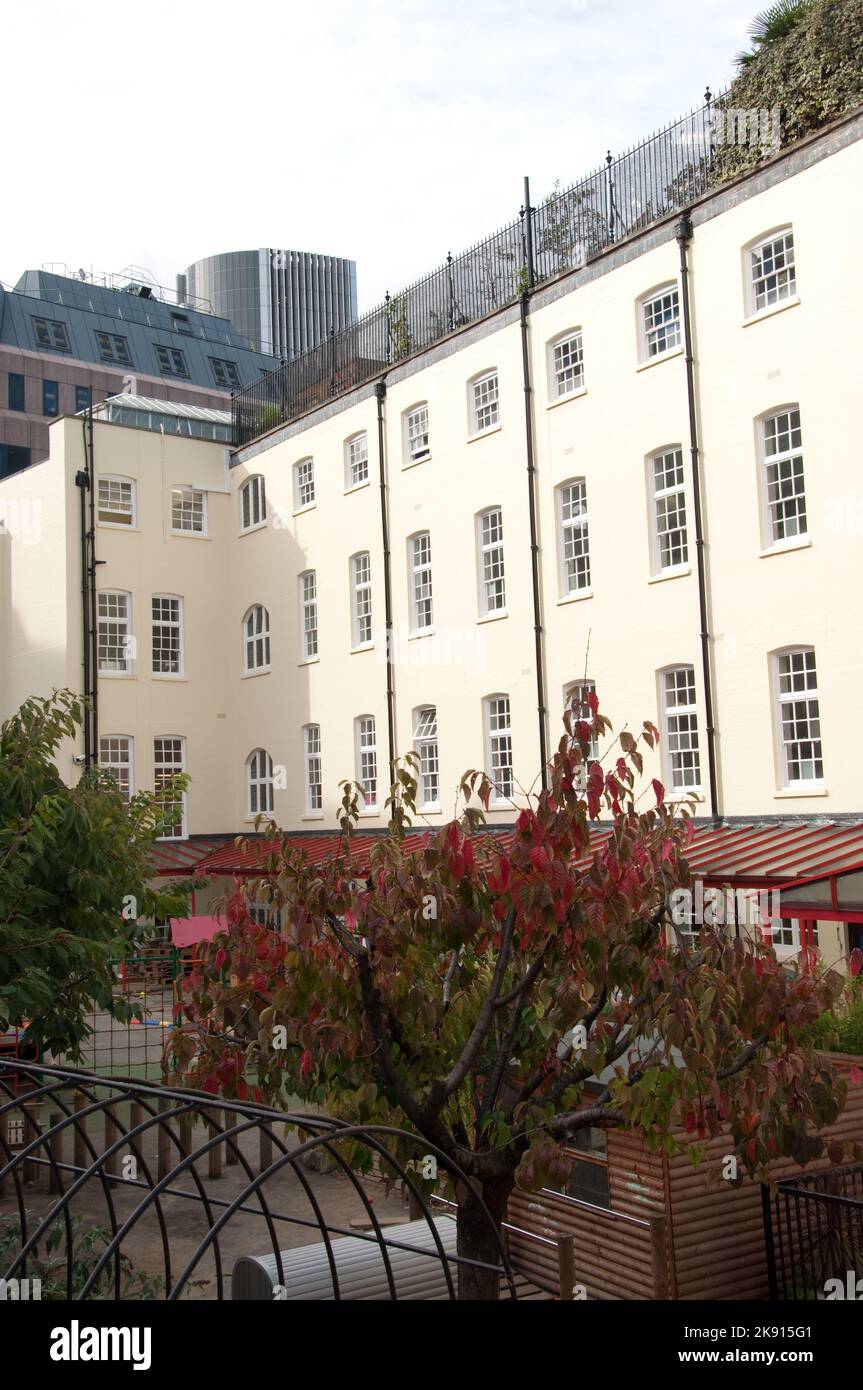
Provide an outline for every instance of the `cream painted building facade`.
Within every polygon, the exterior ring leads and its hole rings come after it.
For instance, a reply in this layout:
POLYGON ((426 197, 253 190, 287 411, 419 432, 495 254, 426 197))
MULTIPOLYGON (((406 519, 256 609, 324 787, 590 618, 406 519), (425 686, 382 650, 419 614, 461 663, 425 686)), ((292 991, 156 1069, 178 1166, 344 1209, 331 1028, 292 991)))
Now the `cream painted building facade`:
MULTIPOLYGON (((192 776, 179 837, 242 833, 264 809, 289 831, 334 829, 342 778, 360 779, 371 793, 362 815, 368 828, 385 825, 390 730, 397 755, 414 748, 420 760, 424 823, 439 826, 452 815, 461 773, 485 766, 501 787, 489 820, 508 825, 563 731, 560 716, 572 687, 591 682, 616 730, 656 722, 662 747, 647 770, 705 818, 863 819, 858 719, 863 496, 853 422, 857 368, 853 229, 863 224, 863 119, 856 117, 774 158, 758 172, 696 202, 681 254, 680 218, 669 218, 533 292, 526 303, 494 313, 360 388, 230 454, 219 443, 94 421, 93 456, 99 494, 96 551, 100 610, 99 739, 130 787, 151 787, 172 760, 192 776), (692 368, 685 349, 689 300, 692 368), (697 544, 697 477, 703 545, 697 544)), ((0 484, 7 534, 0 539, 4 717, 28 694, 82 682, 79 472, 86 464, 80 419, 52 424, 50 459, 0 484)))

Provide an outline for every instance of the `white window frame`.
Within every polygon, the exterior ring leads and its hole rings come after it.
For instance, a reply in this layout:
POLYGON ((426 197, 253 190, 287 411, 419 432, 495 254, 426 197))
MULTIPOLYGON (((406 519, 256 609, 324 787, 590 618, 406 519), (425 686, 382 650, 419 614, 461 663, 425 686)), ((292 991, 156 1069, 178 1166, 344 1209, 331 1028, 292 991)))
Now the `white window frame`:
POLYGON ((418 778, 418 810, 425 812, 440 810, 440 771, 437 708, 433 705, 422 705, 414 709, 412 716, 413 748, 418 760, 417 774, 418 778), (427 794, 433 790, 434 795, 427 794))
POLYGON ((677 281, 671 281, 654 288, 641 296, 638 301, 639 356, 641 363, 650 363, 662 360, 680 349, 682 342, 682 324, 680 290, 677 281), (652 324, 648 321, 650 313, 658 307, 663 316, 676 299, 676 316, 657 318, 652 324), (669 301, 668 307, 664 303, 666 297, 669 301), (674 325, 669 332, 667 325, 674 325))
POLYGON ((256 675, 269 672, 271 668, 270 659, 270 618, 268 610, 264 604, 253 604, 247 609, 242 621, 243 661, 243 675, 256 675))
POLYGON ((772 923, 766 924, 764 935, 767 940, 773 947, 777 960, 786 960, 797 956, 802 948, 800 919, 791 917, 781 917, 776 925, 772 923), (785 938, 790 935, 790 941, 785 938))
POLYGON ((111 589, 97 591, 97 647, 98 675, 103 676, 132 675, 135 649, 135 640, 133 630, 133 609, 131 592, 111 589), (118 638, 121 631, 126 632, 122 644, 114 643, 112 649, 124 650, 123 665, 103 665, 103 623, 105 627, 105 636, 108 636, 108 625, 114 624, 118 638), (113 614, 107 611, 103 614, 102 608, 110 609, 110 599, 123 599, 125 604, 125 614, 121 616, 119 610, 113 614))
POLYGON ((314 460, 313 456, 308 456, 294 463, 293 471, 294 511, 299 512, 308 510, 316 505, 316 490, 314 460))
POLYGON ((687 491, 682 446, 671 445, 651 452, 646 461, 651 535, 651 573, 656 576, 690 571, 687 491), (667 549, 670 554, 675 548, 684 551, 682 558, 665 563, 663 558, 664 538, 676 535, 680 538, 682 532, 682 537, 674 546, 669 542, 667 549), (657 465, 662 465, 664 477, 668 475, 667 463, 672 458, 675 475, 673 483, 657 485, 657 465), (676 525, 668 525, 670 509, 676 505, 676 525))
POLYGON ((100 768, 110 771, 114 769, 127 769, 127 786, 124 790, 120 777, 115 779, 126 803, 128 805, 135 793, 134 762, 134 736, 119 734, 100 735, 99 742, 98 764, 100 768), (114 759, 107 757, 108 753, 115 751, 119 752, 124 751, 119 747, 115 750, 109 746, 114 743, 126 746, 125 751, 128 756, 124 759, 119 758, 114 759))
POLYGON ((592 593, 592 577, 590 551, 589 516, 586 482, 585 477, 574 477, 564 481, 555 488, 557 522, 558 550, 559 598, 566 599, 575 596, 585 596, 592 593), (582 553, 571 557, 576 563, 576 577, 585 581, 570 585, 569 559, 566 553, 571 532, 573 545, 578 544, 582 553), (574 499, 569 499, 566 495, 570 489, 579 490, 582 509, 578 514, 564 515, 567 509, 572 508, 574 499), (587 565, 578 565, 582 559, 587 565))
POLYGON ((185 676, 184 603, 182 596, 171 594, 161 593, 151 595, 151 652, 153 677, 160 679, 179 679, 185 676), (157 627, 175 631, 177 638, 177 671, 158 670, 156 662, 156 645, 157 627), (154 611, 154 604, 166 602, 177 605, 176 618, 157 617, 154 611))
MULTIPOLYGON (((172 735, 154 736, 153 747, 154 779, 154 792, 158 795, 160 788, 172 775, 186 771, 186 740, 184 736, 172 735), (168 743, 179 745, 179 764, 173 760, 165 760, 163 747, 161 761, 159 757, 159 745, 168 743)), ((174 803, 179 811, 179 834, 164 834, 158 837, 161 840, 175 840, 187 838, 187 793, 183 791, 179 803, 174 803)))
POLYGON ((177 485, 172 488, 171 501, 171 531, 173 535, 200 537, 208 535, 208 499, 206 491, 187 485, 177 485), (175 524, 178 508, 181 521, 187 515, 194 520, 196 515, 200 515, 201 525, 197 527, 193 525, 185 526, 175 524))
POLYGON ((429 421, 429 406, 427 400, 415 404, 403 412, 403 466, 407 467, 427 461, 431 458, 429 421))
POLYGON ((377 753, 376 720, 374 715, 367 714, 358 716, 354 719, 354 731, 356 780, 362 788, 368 788, 370 795, 364 790, 361 794, 361 814, 378 814, 378 764, 377 753))
POLYGON ((301 573, 298 578, 300 653, 301 662, 305 663, 319 660, 319 638, 316 570, 312 569, 301 573))
POLYGON ((252 750, 245 762, 246 815, 246 819, 253 819, 259 814, 269 819, 273 814, 274 779, 272 758, 265 749, 259 747, 252 750), (258 803, 256 808, 253 803, 256 799, 258 803))
POLYGON ((548 363, 549 398, 551 402, 562 401, 580 395, 586 390, 585 381, 582 328, 570 328, 549 342, 547 351, 548 363), (570 382, 565 381, 569 376, 570 382))
POLYGON ((658 671, 659 693, 659 706, 661 713, 663 775, 667 790, 683 797, 690 795, 701 796, 703 792, 703 775, 700 720, 696 674, 694 665, 687 663, 677 663, 658 671), (687 761, 694 758, 695 781, 686 780, 687 761), (687 700, 680 700, 681 675, 685 675, 687 700), (673 691, 668 688, 673 679, 675 687, 673 691))
POLYGON ((137 480, 126 476, 105 474, 97 476, 97 521, 99 525, 127 531, 137 528, 137 480), (110 494, 113 485, 121 492, 128 487, 129 493, 128 505, 118 498, 114 499, 114 516, 128 516, 128 520, 109 520, 102 516, 103 512, 110 513, 112 509, 110 498, 103 502, 102 496, 103 484, 110 494))
POLYGON ((501 505, 494 505, 477 514, 475 521, 477 556, 478 600, 480 618, 507 616, 504 541, 501 505))
POLYGON ((471 437, 479 437, 500 428, 500 388, 498 368, 492 368, 475 375, 469 383, 469 407, 470 431, 471 437))
POLYGON ((368 431, 359 431, 345 440, 344 449, 345 473, 345 490, 350 491, 369 485, 368 431))
POLYGON ((744 248, 744 258, 747 316, 754 317, 770 313, 773 309, 797 300, 796 252, 792 224, 786 224, 760 236, 744 248), (782 266, 765 271, 760 259, 767 250, 782 261, 782 266), (775 282, 771 287, 766 286, 771 279, 775 282))
POLYGON ((789 791, 818 791, 824 787, 823 744, 817 665, 814 646, 802 644, 781 649, 771 654, 774 714, 774 725, 780 788, 789 791), (817 736, 799 739, 786 738, 785 708, 795 704, 815 705, 814 713, 810 708, 803 717, 817 721, 818 731, 817 736), (794 745, 817 745, 810 758, 813 763, 821 762, 821 771, 811 778, 793 777, 792 772, 792 758, 790 752, 794 745), (785 679, 801 680, 808 682, 802 688, 782 690, 785 679), (797 666, 797 670, 787 675, 783 670, 786 660, 797 666), (814 684, 808 685, 810 668, 814 675, 814 684))
POLYGON ((372 621, 372 592, 370 551, 363 551, 351 556, 349 563, 350 571, 352 650, 362 650, 373 646, 372 621), (363 631, 367 626, 367 636, 363 631))
MULTIPOLYGON (((767 412, 757 420, 760 461, 760 487, 762 503, 762 524, 764 549, 769 550, 796 547, 809 539, 808 527, 804 449, 802 443, 802 424, 799 404, 792 403, 767 412), (802 528, 783 535, 778 534, 791 518, 784 515, 784 507, 791 500, 785 489, 790 476, 796 490, 790 495, 795 501, 802 500, 802 528), (777 441, 787 433, 788 447, 770 451, 770 427, 776 425, 774 437, 777 441), (787 422, 787 428, 780 436, 778 422, 787 422), (797 445, 792 444, 795 433, 799 440, 797 445)), ((799 508, 793 514, 799 528, 801 515, 799 508)))
POLYGON ((431 634, 434 630, 434 609, 432 563, 430 531, 424 529, 408 538, 408 562, 411 635, 431 634), (424 614, 426 606, 428 611, 428 622, 420 624, 420 617, 424 614), (424 540, 426 543, 424 556, 420 557, 420 544, 424 540))
POLYGON ((323 796, 322 753, 320 724, 306 724, 302 729, 305 800, 305 817, 318 817, 323 815, 323 796))
POLYGON ((248 478, 239 489, 240 513, 240 530, 241 534, 266 526, 267 514, 265 479, 263 475, 257 474, 248 478))
POLYGON ((511 697, 506 693, 498 692, 483 698, 483 718, 485 738, 487 776, 493 784, 489 806, 509 806, 513 804, 515 789, 511 697), (497 787, 501 771, 509 767, 509 791, 497 787), (500 753, 508 748, 508 762, 502 761, 500 753), (504 711, 502 704, 505 700, 506 706, 504 711), (505 717, 505 724, 500 722, 505 717))

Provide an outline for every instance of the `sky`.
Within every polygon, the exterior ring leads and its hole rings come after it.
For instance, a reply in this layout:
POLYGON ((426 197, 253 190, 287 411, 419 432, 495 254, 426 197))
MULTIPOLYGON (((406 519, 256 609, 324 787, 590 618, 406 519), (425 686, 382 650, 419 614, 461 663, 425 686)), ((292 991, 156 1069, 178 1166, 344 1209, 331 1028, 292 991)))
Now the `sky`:
POLYGON ((0 242, 0 281, 13 285, 23 270, 54 261, 103 273, 140 265, 167 287, 192 260, 225 251, 269 246, 346 256, 356 261, 361 313, 518 215, 527 174, 534 204, 559 180, 566 185, 647 135, 728 83, 760 0, 329 0, 303 4, 256 0, 148 0, 144 6, 73 0, 7 2, 2 21, 3 79, 0 85, 0 126, 4 131, 3 192, 6 211, 0 242))

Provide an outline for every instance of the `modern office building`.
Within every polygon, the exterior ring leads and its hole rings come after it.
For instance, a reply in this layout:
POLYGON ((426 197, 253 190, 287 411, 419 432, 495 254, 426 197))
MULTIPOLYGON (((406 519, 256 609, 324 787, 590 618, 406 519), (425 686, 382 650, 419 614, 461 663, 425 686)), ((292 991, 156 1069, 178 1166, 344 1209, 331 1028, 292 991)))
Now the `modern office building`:
POLYGON ((48 422, 59 415, 82 412, 91 403, 124 391, 154 399, 190 403, 206 408, 225 408, 232 390, 245 386, 273 367, 273 360, 251 348, 227 319, 218 317, 203 302, 176 304, 169 293, 141 278, 61 274, 43 269, 26 271, 12 291, 0 285, 0 477, 13 473, 48 455, 48 422))
MULTIPOLYGON (((616 731, 654 722, 661 745, 645 757, 646 807, 653 775, 697 815, 697 866, 708 880, 782 890, 782 920, 773 940, 787 954, 808 938, 831 963, 863 941, 863 800, 857 735, 863 494, 853 448, 858 352, 847 296, 856 276, 855 230, 863 216, 863 114, 856 114, 767 159, 757 171, 708 191, 515 300, 380 369, 370 378, 236 446, 103 413, 94 424, 99 721, 97 752, 126 790, 158 786, 170 768, 184 767, 192 781, 165 856, 165 872, 198 863, 212 878, 249 869, 231 841, 264 814, 322 853, 338 824, 339 779, 355 777, 364 787, 361 827, 370 834, 384 827, 390 750, 418 756, 422 826, 439 827, 452 816, 463 771, 484 766, 496 783, 488 820, 501 831, 511 824, 561 735, 563 705, 594 688, 616 731)), ((52 424, 50 459, 0 487, 7 533, 0 542, 0 642, 4 651, 3 714, 34 690, 80 684, 82 661, 79 476, 88 460, 79 421, 52 424)), ((614 762, 613 741, 596 756, 614 762)))
POLYGON ((352 261, 332 256, 270 248, 213 255, 193 263, 178 279, 178 296, 203 297, 212 304, 214 312, 229 319, 241 335, 257 350, 289 360, 353 322, 357 315, 356 264, 352 261))

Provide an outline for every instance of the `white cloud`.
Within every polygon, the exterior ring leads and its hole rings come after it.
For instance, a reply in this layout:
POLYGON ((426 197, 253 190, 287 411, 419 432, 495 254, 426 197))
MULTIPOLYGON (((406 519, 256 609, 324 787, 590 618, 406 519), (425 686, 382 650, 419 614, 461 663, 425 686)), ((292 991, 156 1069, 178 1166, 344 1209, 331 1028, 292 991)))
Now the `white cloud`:
POLYGON ((535 0, 531 6, 510 0, 335 0, 319 5, 248 0, 243 4, 153 1, 144 7, 33 1, 5 19, 4 78, 0 92, 6 213, 0 279, 12 283, 25 268, 53 260, 108 271, 139 263, 166 284, 194 258, 269 243, 350 256, 357 261, 361 309, 371 305, 517 214, 526 172, 536 201, 558 176, 566 183, 600 165, 608 147, 617 153, 700 100, 706 82, 723 86, 746 36, 748 16, 730 14, 725 0, 605 0, 535 0))

